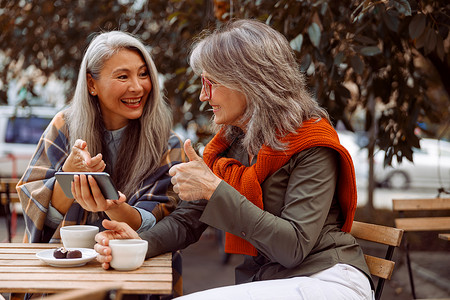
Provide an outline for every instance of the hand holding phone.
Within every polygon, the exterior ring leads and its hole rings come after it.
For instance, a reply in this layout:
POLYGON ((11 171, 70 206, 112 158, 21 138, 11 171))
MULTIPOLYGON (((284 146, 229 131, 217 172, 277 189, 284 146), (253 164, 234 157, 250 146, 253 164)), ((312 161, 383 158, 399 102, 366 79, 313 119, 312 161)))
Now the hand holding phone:
POLYGON ((112 181, 109 174, 105 172, 56 172, 55 175, 56 179, 60 185, 64 192, 67 197, 73 199, 74 197, 71 191, 71 184, 73 181, 73 175, 84 175, 88 176, 89 175, 93 176, 97 183, 105 199, 115 200, 119 200, 119 194, 112 181))

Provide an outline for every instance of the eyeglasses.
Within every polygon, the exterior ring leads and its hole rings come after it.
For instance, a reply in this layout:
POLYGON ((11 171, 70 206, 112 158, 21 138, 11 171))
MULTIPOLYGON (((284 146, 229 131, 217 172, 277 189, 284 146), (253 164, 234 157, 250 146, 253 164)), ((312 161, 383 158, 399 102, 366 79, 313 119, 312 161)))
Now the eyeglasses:
POLYGON ((205 91, 206 95, 209 101, 210 99, 211 101, 212 93, 212 86, 217 83, 208 79, 202 75, 201 76, 201 80, 203 88, 205 91))

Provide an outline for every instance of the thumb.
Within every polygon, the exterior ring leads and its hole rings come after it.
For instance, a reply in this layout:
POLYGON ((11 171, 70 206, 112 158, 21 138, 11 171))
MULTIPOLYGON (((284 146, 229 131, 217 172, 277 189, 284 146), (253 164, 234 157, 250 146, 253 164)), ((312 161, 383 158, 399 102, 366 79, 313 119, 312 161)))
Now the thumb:
POLYGON ((77 139, 74 144, 74 147, 76 147, 82 150, 84 150, 86 148, 87 144, 84 140, 78 139, 77 139))
POLYGON ((127 199, 125 195, 122 192, 118 191, 119 197, 120 198, 116 200, 112 200, 114 201, 118 204, 120 204, 125 203, 127 199))
POLYGON ((189 159, 189 161, 200 161, 202 160, 201 157, 199 157, 193 148, 191 144, 191 140, 189 139, 187 139, 184 144, 184 150, 189 159))
POLYGON ((106 229, 116 231, 120 230, 120 223, 116 221, 112 220, 104 219, 102 222, 103 227, 106 229))

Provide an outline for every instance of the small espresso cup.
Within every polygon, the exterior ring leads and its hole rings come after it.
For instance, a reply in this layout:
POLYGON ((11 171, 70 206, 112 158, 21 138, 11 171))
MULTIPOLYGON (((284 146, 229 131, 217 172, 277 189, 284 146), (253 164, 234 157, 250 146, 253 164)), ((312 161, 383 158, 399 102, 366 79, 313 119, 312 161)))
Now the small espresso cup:
POLYGON ((63 244, 65 248, 94 248, 95 243, 95 235, 99 232, 99 228, 97 226, 87 225, 73 225, 60 228, 60 234, 63 244))
POLYGON ((119 239, 115 240, 109 240, 109 246, 111 250, 112 259, 109 265, 113 268, 120 271, 127 271, 134 270, 138 268, 143 264, 147 250, 148 244, 147 240, 133 239, 119 239))

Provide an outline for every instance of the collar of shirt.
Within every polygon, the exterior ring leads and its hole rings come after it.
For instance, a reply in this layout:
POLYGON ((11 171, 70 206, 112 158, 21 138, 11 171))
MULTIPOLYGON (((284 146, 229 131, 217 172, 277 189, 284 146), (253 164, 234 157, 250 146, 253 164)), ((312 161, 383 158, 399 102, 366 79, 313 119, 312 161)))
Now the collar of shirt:
POLYGON ((105 140, 107 148, 109 160, 106 162, 109 170, 113 170, 116 162, 118 153, 120 148, 120 143, 124 132, 127 126, 126 126, 119 129, 111 131, 107 130, 106 129, 104 133, 105 135, 105 140))

